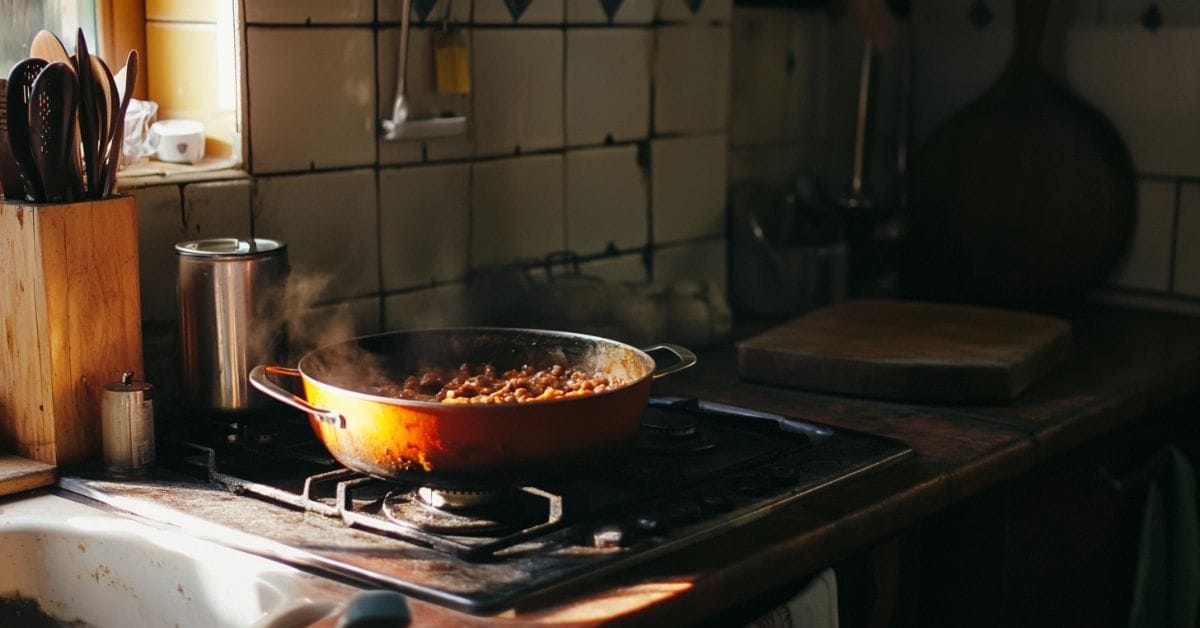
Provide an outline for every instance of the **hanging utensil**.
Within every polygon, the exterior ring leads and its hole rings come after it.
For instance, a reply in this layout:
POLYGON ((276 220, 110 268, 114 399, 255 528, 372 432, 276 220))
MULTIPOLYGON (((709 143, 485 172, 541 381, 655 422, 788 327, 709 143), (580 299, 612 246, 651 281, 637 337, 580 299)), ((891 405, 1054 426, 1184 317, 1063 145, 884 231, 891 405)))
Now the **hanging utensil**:
POLYGON ((41 200, 43 196, 30 147, 29 114, 29 98, 33 82, 41 71, 48 65, 45 60, 29 58, 17 63, 10 72, 5 96, 7 100, 7 128, 9 145, 18 168, 26 198, 32 200, 41 200))
POLYGON ((49 63, 34 81, 29 102, 29 131, 30 147, 38 177, 41 183, 44 196, 41 200, 47 202, 65 202, 74 200, 74 191, 71 178, 70 159, 75 138, 74 125, 79 87, 75 74, 70 65, 62 62, 49 63))
POLYGON ((382 121, 386 139, 394 139, 398 136, 399 128, 408 118, 408 106, 406 92, 407 49, 408 43, 410 15, 410 0, 403 0, 401 8, 402 13, 398 59, 396 96, 394 100, 391 119, 382 121))
POLYGON ((24 186, 21 178, 19 169, 10 147, 8 137, 7 84, 7 78, 0 78, 0 191, 7 200, 23 200, 25 196, 24 186))
POLYGON ((114 192, 116 176, 120 165, 124 140, 124 125, 126 112, 136 81, 138 70, 138 56, 135 50, 129 50, 124 70, 124 76, 123 89, 120 93, 120 102, 113 116, 112 122, 111 141, 104 161, 105 177, 102 193, 102 197, 107 197, 114 192))

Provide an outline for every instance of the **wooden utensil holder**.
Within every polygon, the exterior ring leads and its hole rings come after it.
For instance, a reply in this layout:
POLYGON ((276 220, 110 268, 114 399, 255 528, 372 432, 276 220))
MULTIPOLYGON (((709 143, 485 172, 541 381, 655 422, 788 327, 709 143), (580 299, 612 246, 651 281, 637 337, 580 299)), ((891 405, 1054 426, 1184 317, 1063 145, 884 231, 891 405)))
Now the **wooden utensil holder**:
POLYGON ((100 395, 105 385, 119 380, 122 372, 132 370, 140 379, 143 375, 136 213, 133 197, 115 197, 103 200, 63 204, 38 204, 0 200, 0 323, 4 344, 0 356, 0 450, 62 467, 99 458, 101 448, 100 395))

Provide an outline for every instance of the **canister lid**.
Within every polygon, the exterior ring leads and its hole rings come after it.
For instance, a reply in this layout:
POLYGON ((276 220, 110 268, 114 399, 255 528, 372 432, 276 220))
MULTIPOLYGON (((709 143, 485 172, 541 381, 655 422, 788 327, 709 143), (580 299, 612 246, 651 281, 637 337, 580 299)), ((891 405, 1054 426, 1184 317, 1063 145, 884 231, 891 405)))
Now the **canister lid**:
POLYGON ((153 389, 152 385, 146 382, 138 381, 133 380, 133 371, 127 371, 122 374, 121 381, 109 383, 104 386, 105 391, 122 393, 139 392, 145 393, 153 389))
POLYGON ((286 248, 285 244, 276 240, 261 238, 248 239, 234 238, 213 238, 179 243, 175 245, 176 252, 181 255, 213 258, 255 256, 279 254, 284 252, 286 248))

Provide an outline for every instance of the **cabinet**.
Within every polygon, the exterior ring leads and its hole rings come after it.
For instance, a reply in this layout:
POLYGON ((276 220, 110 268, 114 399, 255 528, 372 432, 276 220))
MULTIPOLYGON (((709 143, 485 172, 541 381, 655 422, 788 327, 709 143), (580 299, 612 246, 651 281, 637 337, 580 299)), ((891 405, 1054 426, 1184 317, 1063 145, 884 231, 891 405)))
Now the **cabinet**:
POLYGON ((1149 482, 1165 468, 1165 446, 1175 445, 1194 463, 1200 458, 1200 398, 1189 398, 1044 463, 1033 470, 930 516, 888 543, 899 549, 888 552, 875 548, 841 564, 839 575, 843 626, 1127 626, 1143 508, 1149 482))

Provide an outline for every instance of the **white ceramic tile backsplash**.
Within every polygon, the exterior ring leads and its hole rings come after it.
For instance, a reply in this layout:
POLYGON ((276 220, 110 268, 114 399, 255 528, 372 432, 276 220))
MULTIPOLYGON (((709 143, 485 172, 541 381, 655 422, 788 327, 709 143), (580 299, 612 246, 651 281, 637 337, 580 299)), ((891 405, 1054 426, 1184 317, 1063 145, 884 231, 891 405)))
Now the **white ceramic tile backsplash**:
POLYGON ((724 134, 654 140, 651 145, 652 203, 654 237, 655 243, 668 243, 702 237, 724 234, 727 169, 727 138, 724 134))
POLYGON ((677 280, 690 279, 706 280, 713 283, 721 295, 726 293, 726 262, 727 248, 724 239, 719 238, 676 246, 661 247, 655 251, 654 262, 654 280, 667 285, 677 280))
POLYGON ((730 30, 728 25, 688 25, 684 26, 665 26, 657 29, 657 53, 654 64, 654 128, 657 133, 688 133, 717 131, 726 127, 729 108, 730 30))
POLYGON ((508 264, 519 258, 540 258, 549 252, 563 249, 565 245, 563 195, 563 155, 552 154, 475 163, 472 184, 471 266, 475 268, 508 264))
POLYGON ((1072 29, 1066 50, 1066 68, 1069 81, 1082 97, 1109 117, 1129 148, 1137 171, 1143 173, 1200 176, 1200 94, 1200 75, 1191 64, 1180 60, 1200 58, 1200 26, 1165 28, 1151 34, 1136 23, 1121 27, 1079 27, 1072 29))
POLYGON ((646 172, 637 163, 637 147, 632 146, 569 151, 565 156, 566 178, 566 205, 567 247, 583 256, 601 252, 611 245, 621 249, 644 246, 648 236, 646 172))
POLYGON ((761 181, 772 184, 784 184, 800 173, 812 174, 817 171, 826 155, 813 144, 784 144, 782 145, 763 145, 738 148, 731 148, 729 155, 730 184, 753 180, 761 181))
POLYGON ((914 66, 913 138, 917 146, 951 114, 976 97, 995 80, 1008 58, 1012 42, 1012 19, 1011 4, 1006 2, 987 2, 994 18, 985 28, 976 27, 966 18, 971 4, 960 0, 936 0, 925 3, 915 3, 911 19, 916 47, 914 66))
POLYGON ((732 63, 731 74, 733 107, 730 125, 730 138, 733 146, 761 143, 777 143, 813 139, 817 125, 815 101, 819 94, 819 80, 827 41, 826 20, 811 13, 765 9, 747 9, 737 11, 732 27, 732 63))
POLYGON ((318 347, 381 331, 380 318, 380 297, 374 296, 339 303, 312 307, 305 310, 300 315, 289 318, 288 337, 293 360, 298 360, 304 353, 318 347))
POLYGON ((623 283, 636 283, 645 282, 647 278, 643 254, 635 253, 603 258, 587 262, 581 265, 581 274, 598 277, 604 280, 611 286, 623 283))
POLYGON ((139 273, 143 323, 149 324, 171 321, 177 319, 177 307, 175 283, 176 263, 174 244, 185 239, 182 219, 180 187, 174 185, 139 188, 131 192, 136 204, 138 233, 139 273))
MULTIPOLYGON (((617 24, 649 24, 653 22, 660 0, 623 0, 618 6, 612 17, 611 23, 617 24)), ((609 18, 600 0, 566 0, 566 21, 571 24, 591 24, 610 23, 609 18)))
POLYGON ((508 7, 509 2, 505 0, 474 0, 474 22, 481 24, 562 24, 564 17, 564 2, 580 2, 589 0, 514 0, 512 4, 523 9, 515 22, 512 13, 508 7))
POLYGON ((1126 260, 1114 275, 1110 283, 1119 287, 1159 291, 1168 291, 1175 210, 1176 185, 1172 183, 1156 181, 1142 181, 1139 185, 1138 215, 1132 247, 1126 260))
POLYGON ((731 17, 733 0, 660 0, 659 19, 670 22, 680 21, 699 22, 710 22, 715 21, 728 22, 731 17), (694 11, 690 5, 698 5, 694 11))
MULTIPOLYGON (((406 81, 406 98, 412 119, 435 117, 452 114, 466 116, 470 126, 472 120, 469 94, 437 94, 434 67, 434 52, 433 45, 435 28, 411 28, 409 35, 406 81)), ((391 141, 378 137, 380 164, 419 163, 425 159, 432 161, 467 158, 471 155, 473 147, 470 132, 459 136, 416 141, 391 141)), ((377 115, 380 120, 391 118, 396 93, 399 35, 399 27, 381 29, 378 40, 378 61, 377 65, 379 92, 377 115)), ((471 31, 467 28, 463 33, 469 44, 471 31)))
POLYGON ((645 138, 649 131, 650 109, 650 51, 654 31, 638 28, 568 29, 566 36, 566 67, 565 92, 566 142, 572 146, 603 143, 608 137, 617 142, 645 138))
POLYGON ((467 163, 383 170, 380 174, 380 238, 383 290, 389 291, 429 284, 434 281, 443 282, 462 278, 467 272, 467 254, 470 230, 469 211, 470 167, 467 163))
POLYGON ((373 0, 340 0, 336 2, 330 2, 326 0, 244 0, 244 20, 252 24, 304 24, 308 23, 327 24, 370 24, 375 18, 375 9, 373 0))
POLYGON ((294 269, 293 277, 316 276, 329 280, 317 302, 323 303, 379 293, 379 258, 377 238, 376 173, 366 169, 262 178, 258 181, 255 209, 255 232, 257 236, 278 239, 288 244, 289 259, 294 269))
POLYGON ((187 239, 226 237, 247 238, 251 236, 251 204, 253 184, 248 180, 237 180, 190 184, 183 188, 183 205, 187 239))
POLYGON ((493 155, 512 154, 518 147, 525 152, 562 147, 564 139, 563 118, 563 30, 486 29, 474 31, 472 42, 472 66, 476 155, 493 155))
POLYGON ((1157 8, 1163 20, 1163 26, 1161 30, 1184 24, 1189 25, 1200 23, 1200 4, 1190 0, 1161 0, 1140 2, 1105 0, 1097 2, 1095 15, 1099 24, 1121 26, 1142 25, 1143 18, 1152 7, 1157 8))
POLYGON ((420 291, 388 296, 384 298, 385 323, 384 330, 389 331, 463 325, 469 323, 466 291, 461 284, 451 284, 420 291))
POLYGON ((1175 244, 1176 256, 1175 260, 1173 289, 1176 293, 1191 297, 1200 297, 1200 184, 1188 183, 1181 186, 1178 225, 1175 244))
MULTIPOLYGON (((453 22, 464 23, 470 21, 471 13, 471 2, 467 0, 435 0, 428 14, 424 23, 433 23, 448 19, 453 22)), ((402 17, 402 7, 404 0, 377 0, 377 10, 378 20, 382 22, 400 22, 402 17)), ((421 24, 418 8, 419 2, 410 2, 411 23, 414 25, 421 24)), ((429 5, 427 0, 422 4, 429 5)))
POLYGON ((255 174, 374 164, 375 158, 376 107, 375 103, 374 38, 371 29, 323 28, 271 28, 249 27, 247 37, 251 169, 255 174))

